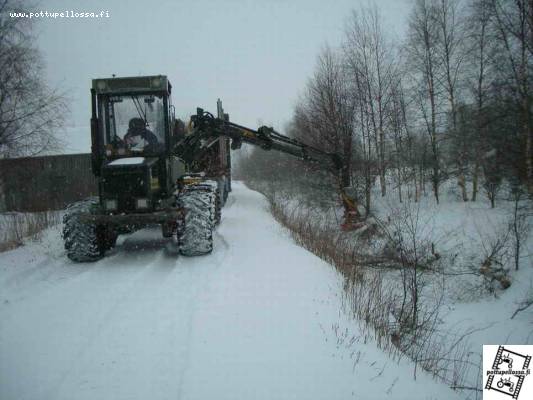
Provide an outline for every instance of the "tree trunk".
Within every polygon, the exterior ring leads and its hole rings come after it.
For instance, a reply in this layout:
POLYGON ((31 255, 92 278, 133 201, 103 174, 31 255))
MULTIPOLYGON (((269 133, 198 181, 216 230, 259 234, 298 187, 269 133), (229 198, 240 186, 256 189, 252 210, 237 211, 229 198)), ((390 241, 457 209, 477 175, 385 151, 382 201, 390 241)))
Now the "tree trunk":
POLYGON ((525 160, 526 178, 527 186, 529 194, 533 195, 533 131, 531 125, 530 106, 529 95, 527 92, 525 95, 523 108, 524 118, 524 123, 525 149, 525 160))
POLYGON ((381 193, 382 197, 386 196, 386 191, 385 170, 384 137, 383 130, 382 126, 380 126, 379 131, 379 162, 380 166, 379 168, 381 193))
POLYGON ((472 182, 472 194, 471 201, 475 202, 477 199, 478 188, 479 170, 479 164, 478 157, 476 157, 473 173, 472 182))

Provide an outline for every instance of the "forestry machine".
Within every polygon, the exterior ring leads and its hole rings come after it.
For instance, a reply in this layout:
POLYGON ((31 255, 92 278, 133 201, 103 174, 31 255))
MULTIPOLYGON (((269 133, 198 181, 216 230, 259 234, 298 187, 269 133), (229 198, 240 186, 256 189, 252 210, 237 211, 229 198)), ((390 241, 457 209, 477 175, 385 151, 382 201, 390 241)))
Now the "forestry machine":
MULTIPOLYGON (((213 247, 212 231, 221 218, 221 210, 231 189, 231 164, 230 149, 238 149, 245 143, 290 154, 308 161, 320 163, 340 176, 345 166, 342 158, 335 154, 328 153, 278 133, 274 129, 264 126, 255 130, 230 122, 219 100, 217 104, 217 117, 199 108, 187 127, 177 118, 171 100, 171 85, 166 76, 154 76, 96 79, 92 81, 91 98, 92 109, 91 124, 92 154, 92 170, 98 181, 98 196, 69 205, 63 221, 63 238, 67 256, 75 262, 95 261, 103 257, 105 252, 114 246, 119 234, 132 232, 148 225, 159 224, 162 228, 162 235, 170 239, 169 244, 175 252, 187 256, 192 256, 210 253, 213 247)), ((346 218, 350 219, 357 215, 357 209, 340 184, 346 218)))

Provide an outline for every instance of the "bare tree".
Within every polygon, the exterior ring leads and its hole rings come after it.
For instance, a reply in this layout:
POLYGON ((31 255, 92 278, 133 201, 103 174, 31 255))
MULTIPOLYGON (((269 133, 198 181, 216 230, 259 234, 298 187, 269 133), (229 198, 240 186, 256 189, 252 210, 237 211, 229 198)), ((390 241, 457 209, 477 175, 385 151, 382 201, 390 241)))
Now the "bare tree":
POLYGON ((514 204, 512 217, 509 226, 512 234, 513 250, 513 256, 515 268, 517 271, 520 265, 521 253, 524 240, 527 239, 530 228, 528 221, 528 217, 531 212, 528 208, 529 204, 524 202, 525 194, 520 186, 518 184, 512 188, 511 193, 512 199, 514 204))
POLYGON ((459 84, 463 70, 465 54, 464 39, 464 23, 461 17, 462 12, 459 0, 439 0, 435 6, 436 12, 434 13, 435 23, 438 28, 437 52, 439 61, 442 66, 442 76, 439 80, 441 81, 448 99, 451 123, 450 130, 450 135, 455 146, 455 152, 454 156, 457 167, 457 177, 462 196, 463 201, 468 201, 466 186, 467 143, 464 132, 460 132, 458 128, 458 110, 459 84))
POLYGON ((431 152, 431 166, 432 172, 431 179, 435 200, 439 203, 439 189, 442 178, 440 146, 437 130, 437 124, 439 95, 437 83, 439 67, 438 54, 438 27, 434 22, 436 18, 437 8, 432 0, 417 0, 410 15, 409 20, 407 51, 409 58, 409 64, 417 89, 415 92, 429 140, 431 152))
POLYGON ((388 115, 390 128, 394 141, 394 150, 391 156, 394 161, 394 165, 397 173, 397 183, 399 202, 403 202, 403 187, 406 183, 408 202, 412 199, 410 182, 414 183, 414 201, 417 202, 419 198, 420 186, 421 179, 417 175, 417 170, 416 165, 424 162, 423 158, 415 155, 416 140, 413 134, 413 130, 411 126, 411 115, 410 104, 408 104, 408 96, 405 89, 402 77, 403 73, 399 71, 398 75, 392 87, 391 93, 392 99, 388 115))
POLYGON ((354 112, 355 108, 354 103, 349 93, 347 81, 341 59, 337 53, 327 45, 319 55, 314 75, 307 85, 307 90, 296 109, 295 116, 295 134, 300 136, 307 141, 311 140, 312 144, 327 151, 341 153, 346 163, 341 173, 339 185, 342 189, 351 185, 353 146, 354 112))
POLYGON ((49 89, 43 81, 43 64, 39 53, 34 44, 34 38, 32 34, 32 20, 28 18, 10 18, 9 11, 25 12, 26 5, 23 1, 13 0, 3 0, 0 4, 0 144, 0 157, 40 154, 57 148, 59 141, 55 131, 62 125, 66 107, 63 97, 56 91, 49 89))
POLYGON ((353 94, 364 103, 364 109, 368 117, 377 157, 377 164, 380 181, 381 194, 385 197, 387 185, 386 181, 387 159, 386 151, 388 112, 390 108, 392 85, 396 77, 395 70, 396 62, 391 41, 384 32, 382 18, 377 6, 369 8, 362 8, 359 12, 353 11, 345 30, 345 42, 343 47, 346 61, 353 80, 358 80, 361 85, 357 88, 363 92, 353 94))
POLYGON ((364 89, 363 79, 362 81, 360 74, 356 73, 353 76, 353 86, 352 93, 357 105, 357 115, 359 144, 360 150, 357 155, 357 169, 362 172, 363 178, 363 185, 365 201, 365 215, 368 216, 371 209, 371 190, 374 184, 374 160, 375 160, 372 143, 372 132, 369 114, 366 110, 367 101, 366 100, 367 93, 364 89))
POLYGON ((479 174, 485 160, 484 156, 489 150, 487 136, 487 131, 490 120, 488 116, 487 105, 490 86, 494 80, 493 61, 492 54, 494 50, 494 36, 491 28, 492 14, 490 7, 491 0, 472 0, 469 8, 468 27, 468 60, 470 68, 469 82, 468 87, 474 101, 475 119, 475 130, 473 135, 474 143, 472 143, 474 164, 472 174, 472 189, 471 200, 476 201, 479 188, 479 174))
POLYGON ((404 145, 405 137, 403 128, 406 126, 403 120, 402 106, 403 96, 401 85, 401 82, 392 89, 392 98, 391 111, 389 116, 390 120, 391 129, 394 141, 394 148, 393 159, 395 160, 394 167, 396 171, 397 177, 398 198, 400 203, 403 201, 402 190, 403 181, 406 174, 405 168, 406 164, 404 157, 404 145))
POLYGON ((498 37, 504 47, 506 64, 503 69, 504 74, 510 71, 508 78, 508 86, 514 93, 520 113, 521 133, 521 138, 523 149, 523 174, 528 186, 529 193, 533 195, 533 119, 531 113, 531 104, 533 61, 533 2, 529 0, 491 0, 492 9, 498 32, 498 37))

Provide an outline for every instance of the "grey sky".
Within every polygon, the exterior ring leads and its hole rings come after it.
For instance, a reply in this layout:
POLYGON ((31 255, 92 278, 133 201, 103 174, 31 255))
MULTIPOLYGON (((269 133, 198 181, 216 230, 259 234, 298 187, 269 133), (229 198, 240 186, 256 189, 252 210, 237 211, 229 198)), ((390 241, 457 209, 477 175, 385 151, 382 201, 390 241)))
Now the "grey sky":
MULTIPOLYGON (((307 79, 312 73, 317 54, 324 43, 339 44, 344 23, 351 9, 373 2, 365 0, 268 0, 228 0, 120 1, 110 0, 84 1, 46 0, 34 10, 88 12, 109 11, 109 18, 97 19, 42 19, 37 24, 38 44, 45 58, 47 78, 51 85, 67 92, 72 99, 66 152, 89 151, 90 140, 88 128, 90 79, 98 77, 167 74, 173 85, 173 101, 179 116, 189 116, 199 106, 215 112, 217 97, 221 98, 233 121, 255 127, 259 121, 281 128, 290 118, 293 106, 307 79)), ((382 9, 385 20, 393 33, 400 34, 405 28, 404 23, 408 10, 408 0, 373 0, 382 9)))

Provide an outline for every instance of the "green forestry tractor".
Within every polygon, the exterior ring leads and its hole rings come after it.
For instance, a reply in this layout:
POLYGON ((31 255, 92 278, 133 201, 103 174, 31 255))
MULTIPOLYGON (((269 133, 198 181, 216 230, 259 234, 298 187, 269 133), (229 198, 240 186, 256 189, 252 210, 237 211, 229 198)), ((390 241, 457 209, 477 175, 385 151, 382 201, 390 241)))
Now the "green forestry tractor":
MULTIPOLYGON (((150 225, 159 224, 163 235, 177 253, 186 256, 209 254, 213 248, 213 229, 221 221, 221 210, 231 190, 231 160, 230 149, 238 149, 244 143, 288 153, 305 160, 321 163, 341 175, 344 168, 342 158, 335 154, 328 153, 281 134, 266 125, 255 130, 232 123, 224 112, 220 100, 217 104, 217 117, 199 108, 187 127, 177 118, 171 100, 171 84, 165 75, 151 76, 96 79, 92 81, 91 96, 91 111, 92 169, 98 181, 98 196, 70 205, 64 217, 63 238, 67 256, 75 262, 96 261, 115 245, 118 235, 131 232, 150 225)), ((352 221, 358 216, 353 200, 341 190, 346 217, 352 221)))

